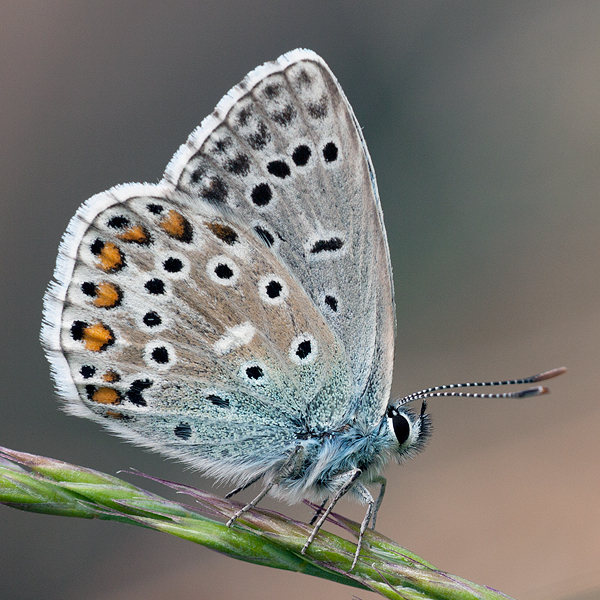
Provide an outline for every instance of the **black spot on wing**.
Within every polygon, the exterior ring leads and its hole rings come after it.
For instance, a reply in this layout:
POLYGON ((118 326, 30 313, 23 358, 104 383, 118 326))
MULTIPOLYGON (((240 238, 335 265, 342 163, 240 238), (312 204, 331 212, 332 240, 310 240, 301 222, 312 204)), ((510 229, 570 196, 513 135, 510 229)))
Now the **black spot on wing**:
POLYGON ((343 247, 343 240, 338 237, 331 237, 333 238, 319 240, 314 243, 310 250, 311 254, 318 254, 324 252, 333 252, 339 250, 343 247))

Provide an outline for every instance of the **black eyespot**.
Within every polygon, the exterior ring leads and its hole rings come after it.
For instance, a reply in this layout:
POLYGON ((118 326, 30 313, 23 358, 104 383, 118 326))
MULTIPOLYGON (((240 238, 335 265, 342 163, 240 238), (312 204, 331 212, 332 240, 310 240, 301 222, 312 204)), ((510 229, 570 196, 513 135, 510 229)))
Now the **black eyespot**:
POLYGON ((292 155, 292 159, 297 166, 305 166, 308 162, 311 155, 311 151, 309 147, 305 145, 299 145, 294 151, 292 155))
POLYGON ((282 285, 279 281, 271 280, 267 285, 265 289, 268 297, 272 299, 279 297, 281 293, 282 289, 282 285))
POLYGON ((334 296, 328 295, 326 295, 324 300, 326 305, 334 312, 337 312, 338 308, 338 300, 334 296))
POLYGON ((227 265, 220 262, 214 269, 215 274, 221 279, 230 279, 234 274, 233 270, 227 265))
POLYGON ((392 422, 394 433, 397 439, 400 446, 402 446, 409 438, 411 431, 411 427, 410 423, 408 419, 405 415, 394 410, 391 413, 392 422))
POLYGON ((214 405, 221 408, 228 408, 230 405, 229 399, 225 398, 223 398, 217 395, 212 394, 207 396, 207 400, 208 400, 214 405))
POLYGON ((250 164, 248 156, 240 154, 233 159, 229 160, 227 164, 227 169, 232 173, 237 175, 246 176, 249 172, 250 168, 250 164))
POLYGON ((80 369, 80 373, 84 379, 88 379, 93 377, 96 372, 96 368, 93 366, 87 365, 83 365, 80 369))
POLYGON ((317 356, 317 342, 308 334, 301 334, 295 338, 290 346, 289 355, 290 360, 297 365, 305 365, 314 362, 317 356))
POLYGON ((191 173, 190 177, 191 181, 195 184, 198 184, 201 180, 206 170, 198 168, 200 169, 196 169, 191 173))
POLYGON ((146 207, 150 213, 157 215, 161 214, 164 210, 162 205, 151 203, 146 205, 146 207))
POLYGON ((151 294, 156 295, 161 295, 165 293, 165 285, 163 281, 159 279, 155 278, 146 282, 144 286, 147 291, 151 294))
POLYGON ((328 142, 323 149, 323 156, 326 162, 331 162, 335 161, 338 157, 338 147, 332 142, 328 142))
POLYGON ((283 161, 272 161, 268 163, 267 168, 268 172, 276 177, 283 179, 291 174, 290 167, 283 161))
POLYGON ((255 150, 262 150, 267 144, 270 141, 271 137, 266 126, 263 122, 259 122, 256 132, 248 135, 247 138, 249 145, 255 150))
POLYGON ((265 87, 264 90, 265 95, 268 99, 272 99, 278 96, 281 90, 281 85, 274 84, 270 84, 265 87))
POLYGON ((325 251, 328 252, 332 252, 341 249, 344 243, 343 240, 337 237, 332 238, 319 240, 315 242, 310 250, 311 254, 317 254, 325 251))
POLYGON ((311 117, 315 119, 322 119, 327 116, 328 110, 327 96, 325 92, 317 102, 311 102, 307 103, 308 112, 311 117))
POLYGON ((274 237, 271 232, 264 228, 259 226, 255 226, 254 229, 264 243, 267 247, 271 247, 274 243, 274 237))
POLYGON ((187 423, 180 422, 174 429, 175 436, 180 438, 184 440, 188 440, 192 434, 191 426, 187 423))
POLYGON ((218 152, 222 153, 226 151, 232 144, 233 142, 231 138, 229 137, 225 137, 225 138, 215 141, 215 147, 218 152))
POLYGON ((306 70, 302 69, 298 74, 296 81, 300 88, 304 89, 305 88, 311 88, 312 79, 306 70))
POLYGON ((221 177, 215 176, 210 181, 206 187, 202 190, 201 194, 204 199, 215 204, 220 204, 225 202, 228 192, 228 188, 225 182, 221 177))
POLYGON ((154 327, 158 326, 162 323, 162 319, 158 313, 154 311, 149 311, 144 315, 143 320, 144 324, 149 327, 154 327))
POLYGON ((100 254, 102 251, 104 247, 105 243, 101 240, 97 238, 91 245, 90 248, 91 253, 96 256, 100 254))
POLYGON ((91 297, 95 297, 97 293, 97 289, 96 285, 92 282, 83 282, 81 285, 81 289, 84 294, 91 297))
POLYGON ((157 363, 162 364, 166 364, 170 361, 168 351, 166 347, 162 346, 163 347, 157 347, 153 349, 151 353, 151 358, 157 363))
POLYGON ((82 321, 77 320, 73 322, 70 330, 71 336, 74 340, 78 341, 82 339, 84 330, 88 325, 87 323, 82 321))
POLYGON ((119 216, 115 216, 110 219, 107 224, 110 227, 114 229, 122 229, 128 227, 130 223, 129 219, 121 215, 119 216))
POLYGON ((257 380, 263 377, 264 373, 261 367, 254 365, 256 366, 247 367, 246 370, 246 374, 248 378, 257 380))
POLYGON ((175 273, 181 271, 183 267, 183 262, 178 258, 170 257, 163 262, 163 267, 167 272, 171 273, 175 273))
POLYGON ((272 191, 269 185, 265 183, 261 183, 254 187, 251 193, 251 198, 253 203, 258 206, 265 206, 271 201, 272 197, 272 191))
POLYGON ((146 400, 142 396, 142 392, 149 388, 153 385, 153 382, 147 379, 142 380, 134 380, 131 385, 129 389, 126 393, 128 400, 133 404, 137 406, 146 406, 147 404, 146 400))
POLYGON ((280 125, 285 127, 295 118, 296 112, 292 105, 287 105, 284 109, 275 112, 270 115, 273 120, 280 125))
POLYGON ((312 350, 311 348, 311 344, 310 340, 304 340, 297 345, 296 354, 300 360, 304 359, 310 354, 312 350))

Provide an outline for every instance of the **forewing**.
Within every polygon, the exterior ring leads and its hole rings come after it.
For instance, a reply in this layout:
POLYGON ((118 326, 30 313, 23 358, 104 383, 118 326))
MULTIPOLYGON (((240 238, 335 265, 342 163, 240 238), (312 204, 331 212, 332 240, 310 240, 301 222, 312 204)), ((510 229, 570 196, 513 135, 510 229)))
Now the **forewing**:
POLYGON ((395 329, 395 316, 390 260, 373 168, 356 118, 336 79, 321 58, 308 50, 296 50, 256 69, 226 95, 214 111, 173 158, 164 179, 201 203, 209 203, 223 214, 233 213, 250 225, 273 249, 302 285, 348 353, 352 375, 352 395, 346 408, 348 416, 358 409, 369 421, 380 418, 388 400, 391 383, 395 329))

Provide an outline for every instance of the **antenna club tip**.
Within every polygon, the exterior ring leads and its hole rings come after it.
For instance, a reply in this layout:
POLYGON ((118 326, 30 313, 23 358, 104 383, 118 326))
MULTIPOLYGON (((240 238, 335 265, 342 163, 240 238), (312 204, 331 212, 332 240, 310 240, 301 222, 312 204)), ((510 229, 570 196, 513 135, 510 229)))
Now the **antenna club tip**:
POLYGON ((543 386, 538 386, 530 388, 515 393, 515 397, 524 398, 537 396, 544 395, 550 393, 549 389, 543 386))
POLYGON ((566 367, 560 367, 558 368, 552 369, 539 374, 532 378, 531 382, 537 382, 547 380, 558 376, 563 374, 567 371, 566 367))

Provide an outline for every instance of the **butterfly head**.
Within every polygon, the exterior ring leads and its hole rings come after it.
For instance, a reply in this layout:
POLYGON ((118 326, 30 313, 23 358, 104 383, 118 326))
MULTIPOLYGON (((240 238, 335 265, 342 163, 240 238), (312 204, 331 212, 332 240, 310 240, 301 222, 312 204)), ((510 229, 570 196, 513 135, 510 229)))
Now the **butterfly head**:
POLYGON ((407 408, 400 401, 389 406, 387 410, 387 423, 393 438, 396 440, 395 454, 398 462, 412 457, 423 449, 431 433, 432 429, 430 416, 426 413, 427 403, 423 401, 419 415, 407 408))

